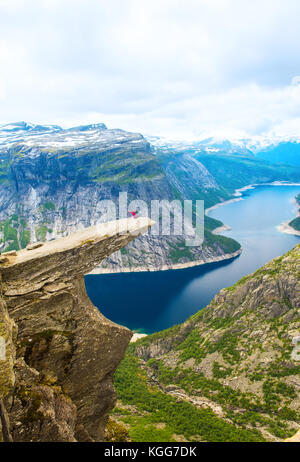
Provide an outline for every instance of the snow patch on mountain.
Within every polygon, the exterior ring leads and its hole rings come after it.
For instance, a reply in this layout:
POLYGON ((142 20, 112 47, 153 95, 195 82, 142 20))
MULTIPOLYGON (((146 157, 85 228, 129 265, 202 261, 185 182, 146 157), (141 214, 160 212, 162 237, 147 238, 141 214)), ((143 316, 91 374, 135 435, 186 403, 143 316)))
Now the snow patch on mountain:
POLYGON ((244 138, 238 139, 232 138, 208 137, 191 140, 172 140, 167 138, 154 136, 146 136, 146 139, 153 145, 158 148, 180 151, 185 150, 192 149, 195 153, 206 151, 208 153, 212 153, 223 152, 232 153, 243 150, 252 152, 254 154, 267 148, 274 147, 284 142, 300 143, 300 137, 280 136, 260 135, 262 136, 255 136, 251 138, 244 138))

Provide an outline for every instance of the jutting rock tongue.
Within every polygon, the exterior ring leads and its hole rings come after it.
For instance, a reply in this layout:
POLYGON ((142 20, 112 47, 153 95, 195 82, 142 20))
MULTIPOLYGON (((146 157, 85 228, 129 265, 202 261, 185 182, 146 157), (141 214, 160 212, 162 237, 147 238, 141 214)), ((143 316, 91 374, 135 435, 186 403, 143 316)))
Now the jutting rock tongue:
MULTIPOLYGON (((84 275, 94 269, 104 258, 123 247, 136 237, 147 231, 153 223, 148 217, 103 224, 46 244, 5 256, 0 264, 0 275, 2 279, 2 302, 11 323, 17 325, 16 357, 13 371, 3 394, 5 408, 9 410, 10 432, 14 441, 100 441, 104 439, 104 433, 109 413, 115 404, 116 396, 113 385, 113 374, 123 356, 132 334, 129 330, 106 319, 91 302, 86 293, 84 275)), ((10 347, 10 358, 13 358, 13 348, 10 347)))

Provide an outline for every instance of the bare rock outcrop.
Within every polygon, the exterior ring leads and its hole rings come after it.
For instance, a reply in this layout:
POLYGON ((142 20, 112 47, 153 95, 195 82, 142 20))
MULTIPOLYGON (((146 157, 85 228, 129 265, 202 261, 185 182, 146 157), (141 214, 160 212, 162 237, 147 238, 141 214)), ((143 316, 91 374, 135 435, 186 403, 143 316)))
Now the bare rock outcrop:
MULTIPOLYGON (((104 439, 104 433, 109 413, 115 404, 116 396, 113 385, 113 374, 123 356, 132 334, 129 330, 106 319, 91 302, 86 293, 84 275, 91 271, 107 256, 123 247, 137 236, 147 231, 152 222, 144 217, 103 224, 45 244, 38 248, 22 250, 15 255, 6 256, 7 260, 0 264, 0 334, 5 340, 5 359, 0 360, 0 399, 10 420, 9 431, 14 441, 100 441, 104 439)), ((2 421, 2 439, 8 438, 2 421)))

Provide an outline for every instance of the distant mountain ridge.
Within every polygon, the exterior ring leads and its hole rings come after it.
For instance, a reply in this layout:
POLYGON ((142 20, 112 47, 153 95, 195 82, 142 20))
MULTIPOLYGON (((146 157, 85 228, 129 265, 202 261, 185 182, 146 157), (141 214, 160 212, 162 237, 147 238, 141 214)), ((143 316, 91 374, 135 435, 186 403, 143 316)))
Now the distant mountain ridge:
MULTIPOLYGON (((30 242, 49 240, 107 220, 109 216, 101 208, 101 201, 113 199, 117 203, 120 191, 128 193, 128 201, 142 199, 150 206, 152 200, 180 201, 189 200, 204 200, 206 208, 234 197, 235 189, 254 183, 281 181, 300 181, 300 173, 298 167, 278 165, 260 159, 251 152, 228 141, 215 143, 214 138, 195 145, 176 144, 164 145, 161 141, 152 143, 139 133, 132 133, 119 129, 108 129, 104 123, 85 125, 64 129, 56 125, 39 125, 20 122, 0 126, 0 252, 24 247, 30 242)), ((223 223, 205 216, 205 240, 202 247, 185 247, 185 236, 144 236, 102 264, 102 271, 133 271, 166 269, 199 264, 234 257, 240 252, 240 244, 229 238, 211 233, 223 223)))
POLYGON ((277 145, 268 147, 262 150, 257 153, 257 157, 263 160, 266 160, 274 164, 285 164, 292 165, 300 167, 300 142, 290 141, 288 142, 281 142, 277 145))
MULTIPOLYGON (((106 124, 101 123, 97 124, 83 125, 65 129, 57 125, 42 125, 23 122, 17 122, 9 124, 0 125, 0 149, 4 147, 9 148, 16 144, 22 143, 26 145, 31 145, 35 143, 48 144, 65 141, 68 141, 68 137, 73 139, 73 143, 76 141, 75 134, 82 132, 98 131, 107 130, 106 124)), ((79 142, 85 140, 79 136, 77 141, 79 142)))
POLYGON ((149 140, 158 148, 180 151, 186 151, 193 155, 201 154, 232 155, 244 157, 257 158, 261 160, 267 161, 273 164, 282 164, 294 166, 300 166, 300 138, 290 137, 292 138, 276 137, 271 138, 265 137, 255 137, 252 139, 236 139, 234 140, 211 137, 203 140, 187 141, 177 141, 167 140, 163 138, 155 137, 149 137, 149 140))
MULTIPOLYGON (((21 122, 4 126, 0 132, 0 250, 7 251, 24 247, 31 241, 47 240, 62 236, 91 225, 108 220, 107 214, 101 208, 101 201, 113 199, 117 203, 120 192, 127 192, 129 201, 143 198, 149 205, 152 200, 184 200, 189 193, 186 187, 179 188, 166 173, 162 160, 153 153, 151 145, 141 134, 131 133, 118 129, 107 129, 104 124, 96 124, 65 129, 57 126, 40 126, 21 122)), ((136 240, 132 246, 113 256, 102 265, 110 271, 149 269, 159 269, 196 261, 203 262, 217 258, 228 258, 241 247, 236 241, 220 236, 213 236, 207 228, 206 235, 206 242, 203 248, 185 248, 184 236, 156 237, 148 235, 136 240)), ((198 187, 198 196, 201 188, 208 198, 213 191, 219 201, 227 197, 217 184, 204 166, 194 159, 190 159, 201 174, 198 187)), ((217 227, 218 223, 210 220, 209 227, 217 227)))

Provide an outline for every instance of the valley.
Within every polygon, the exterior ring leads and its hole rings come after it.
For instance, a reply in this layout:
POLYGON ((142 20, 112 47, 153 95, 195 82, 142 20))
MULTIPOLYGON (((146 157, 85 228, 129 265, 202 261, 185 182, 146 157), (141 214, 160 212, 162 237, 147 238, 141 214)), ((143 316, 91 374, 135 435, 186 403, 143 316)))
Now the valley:
MULTIPOLYGON (((119 194, 127 192, 128 201, 143 199, 148 205, 153 200, 165 200, 171 202, 175 200, 194 199, 187 187, 188 175, 182 183, 182 187, 167 175, 164 165, 143 136, 121 130, 109 130, 102 124, 77 127, 65 130, 57 126, 39 126, 20 123, 2 127, 0 133, 0 250, 6 251, 22 249, 30 242, 51 240, 95 224, 110 221, 110 212, 103 205, 103 201, 113 201, 116 205, 117 215, 119 194)), ((133 271, 143 268, 160 270, 163 266, 170 267, 174 264, 218 258, 239 250, 240 245, 232 239, 213 235, 210 231, 219 224, 211 219, 206 219, 205 246, 186 249, 184 243, 185 236, 153 236, 149 233, 136 241, 121 253, 117 253, 101 264, 102 269, 117 272, 121 269, 133 271)), ((201 177, 198 181, 197 191, 200 199, 209 198, 211 204, 229 197, 228 193, 218 186, 205 167, 191 158, 192 166, 196 166, 201 177)), ((186 163, 177 167, 186 172, 186 163)))
POLYGON ((228 451, 230 459, 240 449, 269 450, 281 448, 286 457, 290 442, 300 442, 300 141, 299 0, 191 0, 127 1, 69 0, 0 0, 1 41, 0 116, 0 461, 19 447, 30 450, 40 443, 56 448, 96 450, 100 458, 114 457, 138 461, 158 457, 203 458, 203 449, 228 451))
POLYGON ((243 278, 233 286, 220 291, 206 308, 198 312, 183 323, 161 332, 148 336, 130 345, 125 356, 114 377, 119 400, 113 412, 109 428, 115 428, 109 438, 130 441, 185 441, 234 442, 282 441, 296 434, 300 427, 299 363, 292 356, 294 338, 299 332, 299 277, 300 245, 286 254, 273 260, 252 274, 243 278))
MULTIPOLYGON (((247 149, 226 144, 218 152, 216 147, 205 148, 197 146, 182 146, 165 145, 146 139, 141 135, 117 129, 107 129, 103 123, 64 129, 56 125, 44 126, 21 122, 0 127, 0 248, 2 252, 24 248, 30 242, 51 240, 90 226, 110 220, 109 212, 103 206, 103 201, 113 200, 119 213, 117 202, 121 192, 126 192, 129 201, 143 199, 149 205, 152 200, 182 201, 187 200, 204 200, 205 208, 209 208, 220 202, 234 198, 234 191, 251 183, 257 184, 276 181, 300 182, 300 172, 296 166, 273 165, 257 158, 247 149)), ((215 229, 222 227, 223 223, 209 215, 205 217, 205 238, 203 246, 186 248, 184 242, 185 236, 155 236, 148 234, 136 240, 126 248, 105 260, 96 271, 111 273, 123 271, 136 271, 170 269, 229 259, 240 252, 240 243, 230 237, 214 233, 215 229)))
POLYGON ((1 333, 7 341, 9 355, 2 366, 0 401, 2 419, 0 437, 16 441, 120 441, 159 442, 199 441, 254 442, 287 440, 299 431, 299 366, 292 356, 294 341, 299 332, 299 243, 292 199, 299 196, 300 171, 294 162, 288 165, 259 158, 258 152, 243 144, 174 145, 148 140, 141 135, 96 124, 65 129, 56 125, 44 126, 21 122, 0 127, 0 167, 1 333), (112 217, 102 201, 117 201, 121 192, 126 192, 130 201, 142 198, 148 205, 153 200, 180 201, 201 199, 205 202, 204 241, 202 247, 185 247, 185 236, 152 236, 148 230, 153 223, 146 218, 130 219, 124 216, 120 222, 137 228, 140 236, 122 235, 106 226, 112 217), (147 335, 126 347, 132 334, 126 327, 147 335), (292 233, 278 232, 279 223, 289 223, 292 233), (99 402, 99 383, 102 395, 99 402))
POLYGON ((253 272, 270 260, 283 254, 299 243, 300 238, 296 235, 279 232, 277 226, 284 221, 289 221, 295 211, 292 200, 298 193, 300 186, 276 186, 266 185, 242 191, 243 196, 238 197, 233 201, 207 211, 209 216, 230 226, 230 230, 224 232, 242 245, 242 253, 236 258, 173 271, 121 273, 117 274, 93 274, 86 276, 87 291, 94 304, 109 318, 138 332, 153 333, 180 323, 207 305, 222 288, 230 286, 237 282, 240 278, 253 272), (141 299, 145 310, 140 309, 141 299))

